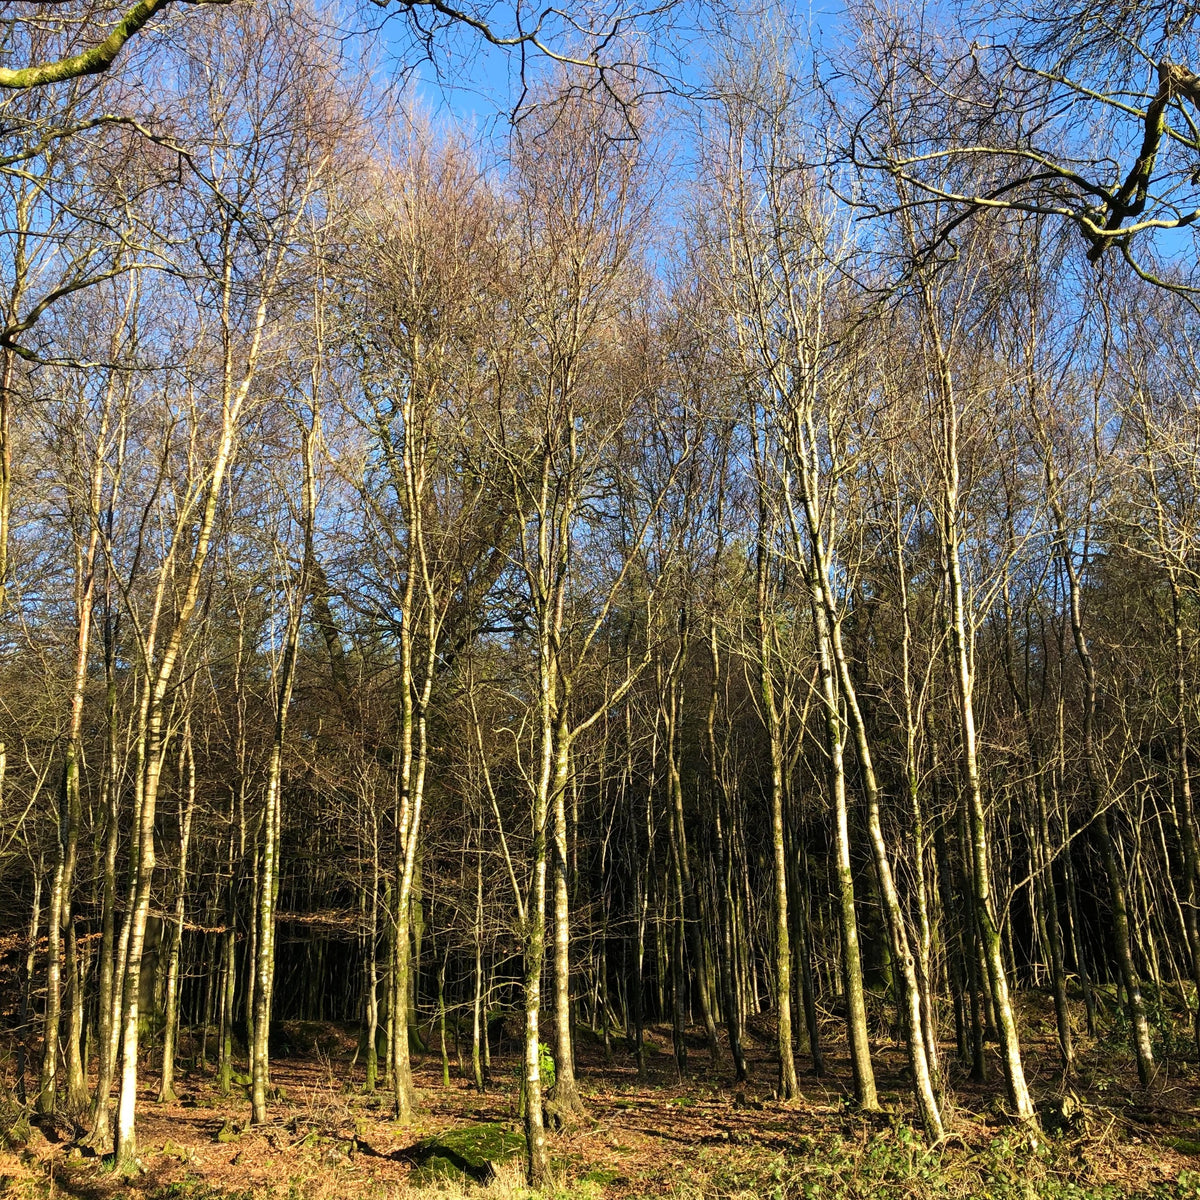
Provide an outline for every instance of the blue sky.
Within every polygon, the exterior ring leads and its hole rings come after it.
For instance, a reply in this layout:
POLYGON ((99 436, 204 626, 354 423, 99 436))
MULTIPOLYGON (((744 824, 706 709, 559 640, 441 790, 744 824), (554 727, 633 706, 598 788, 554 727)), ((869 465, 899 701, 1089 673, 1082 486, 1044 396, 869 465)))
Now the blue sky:
MULTIPOLYGON (((390 70, 402 69, 414 86, 416 98, 434 117, 451 120, 483 139, 503 135, 522 92, 522 57, 519 50, 495 48, 469 30, 456 30, 437 37, 434 61, 412 54, 413 48, 397 20, 383 27, 390 70)), ((703 83, 710 47, 718 35, 706 8, 693 0, 683 0, 670 16, 674 26, 647 55, 660 64, 668 84, 679 84, 684 92, 703 83)), ((817 4, 779 0, 766 0, 777 11, 771 19, 809 30, 816 41, 827 43, 835 35, 842 6, 839 0, 826 0, 817 4)), ((726 10, 723 16, 736 37, 752 29, 756 19, 748 13, 739 17, 726 10)), ((533 82, 547 67, 547 60, 531 48, 525 62, 526 79, 533 82)), ((509 32, 505 17, 511 17, 513 8, 493 6, 497 32, 509 32)), ((570 49, 567 37, 551 37, 556 48, 570 49)))

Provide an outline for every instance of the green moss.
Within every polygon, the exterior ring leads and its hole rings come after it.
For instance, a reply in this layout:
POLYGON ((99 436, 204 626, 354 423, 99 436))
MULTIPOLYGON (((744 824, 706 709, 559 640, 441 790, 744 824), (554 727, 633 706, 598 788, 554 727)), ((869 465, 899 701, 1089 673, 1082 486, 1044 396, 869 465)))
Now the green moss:
POLYGON ((216 1136, 217 1141, 221 1143, 230 1143, 238 1141, 241 1136, 241 1132, 231 1120, 227 1118, 218 1132, 216 1136))
POLYGON ((426 1141, 454 1151, 475 1167, 483 1167, 486 1163, 503 1161, 524 1151, 524 1136, 500 1123, 489 1123, 448 1130, 437 1136, 426 1141))
POLYGON ((413 1175, 422 1180, 470 1178, 478 1182, 486 1182, 493 1173, 494 1165, 523 1152, 525 1143, 522 1135, 497 1122, 451 1129, 419 1141, 410 1154, 418 1165, 413 1175))
POLYGON ((615 1183, 622 1178, 619 1172, 605 1168, 595 1168, 585 1173, 581 1178, 581 1182, 597 1184, 605 1186, 615 1183))

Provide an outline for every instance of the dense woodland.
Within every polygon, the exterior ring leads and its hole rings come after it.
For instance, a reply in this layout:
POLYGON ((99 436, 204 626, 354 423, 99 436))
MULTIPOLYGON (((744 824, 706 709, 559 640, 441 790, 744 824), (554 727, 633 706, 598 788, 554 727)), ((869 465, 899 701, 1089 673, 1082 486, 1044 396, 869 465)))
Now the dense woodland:
MULTIPOLYGON (((546 1179, 552 1127, 584 1112, 573 1050, 583 1030, 646 1074, 646 1028, 669 1026, 678 1077, 715 1066, 732 1087, 745 1078, 745 1023, 769 1014, 782 1101, 823 1075, 830 1043, 848 1047, 847 1095, 864 1112, 879 1108, 874 1047, 894 1037, 907 1053, 907 1119, 934 1145, 947 1134, 953 1071, 987 1083, 1005 1112, 1038 1136, 1021 1011, 1053 1014, 1057 1080, 1070 1082, 1079 1038, 1103 1039, 1147 1087, 1200 1052, 1200 854, 1193 791, 1200 709, 1200 330, 1193 284, 1200 83, 1185 65, 1200 9, 1132 0, 1107 27, 1096 5, 958 16, 867 4, 845 11, 822 48, 783 14, 740 15, 713 33, 686 89, 654 56, 668 32, 629 20, 517 44, 532 65, 516 120, 488 143, 425 114, 348 16, 268 2, 148 8, 103 62, 78 63, 121 15, 103 6, 6 5, 0 104, 0 866, 4 1086, 13 1104, 79 1121, 91 1146, 132 1170, 144 1107, 174 1097, 181 1060, 226 1094, 244 1073, 253 1122, 270 1119, 277 1030, 295 1018, 361 1027, 354 1077, 405 1121, 414 1109, 411 1055, 432 1053, 482 1089, 519 1086, 491 1057, 518 1047, 529 1182, 546 1179)), ((403 46, 433 53, 473 12, 411 7, 403 46)))

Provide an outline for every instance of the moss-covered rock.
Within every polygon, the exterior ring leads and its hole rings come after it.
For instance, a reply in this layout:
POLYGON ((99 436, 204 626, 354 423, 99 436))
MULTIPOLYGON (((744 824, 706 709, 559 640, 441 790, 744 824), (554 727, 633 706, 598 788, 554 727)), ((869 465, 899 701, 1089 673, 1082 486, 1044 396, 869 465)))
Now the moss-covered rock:
POLYGON ((216 1134, 216 1140, 220 1143, 228 1144, 240 1140, 243 1131, 239 1129, 235 1123, 231 1119, 227 1118, 219 1129, 216 1134))
POLYGON ((490 1182, 495 1176, 495 1165, 519 1154, 524 1150, 524 1136, 498 1123, 491 1123, 455 1128, 422 1140, 413 1147, 408 1156, 416 1165, 415 1176, 423 1181, 442 1179, 470 1179, 480 1183, 490 1182))

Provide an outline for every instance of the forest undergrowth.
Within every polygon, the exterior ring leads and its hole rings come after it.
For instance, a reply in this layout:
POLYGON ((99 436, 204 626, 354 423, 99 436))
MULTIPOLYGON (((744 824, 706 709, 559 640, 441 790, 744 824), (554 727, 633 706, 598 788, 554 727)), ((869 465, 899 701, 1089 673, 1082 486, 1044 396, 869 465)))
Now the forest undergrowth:
MULTIPOLYGON (((902 1045, 882 1032, 876 1044, 882 1112, 857 1112, 848 1091, 849 1061, 844 1042, 831 1042, 822 1079, 803 1073, 798 1100, 775 1100, 774 1024, 764 1015, 747 1027, 748 1084, 708 1070, 702 1028, 691 1028, 692 1070, 678 1080, 667 1026, 647 1029, 648 1078, 639 1081, 632 1056, 619 1036, 605 1049, 599 1033, 576 1030, 585 1115, 551 1137, 552 1184, 541 1195, 582 1200, 671 1197, 677 1200, 880 1200, 905 1197, 1006 1200, 1183 1200, 1200 1196, 1200 1068, 1185 1058, 1167 1058, 1151 1088, 1142 1088, 1119 1020, 1098 1028, 1096 1039, 1080 1035, 1077 1069, 1065 1083, 1054 1065, 1054 1021, 1045 996, 1023 995, 1021 1018, 1043 1130, 1036 1139, 1015 1124, 995 1097, 994 1083, 972 1081, 947 1047, 947 1137, 931 1147, 914 1127, 902 1045)), ((177 1103, 159 1104, 145 1096, 141 1174, 126 1182, 77 1142, 82 1131, 67 1118, 30 1122, 10 1102, 3 1115, 5 1146, 0 1151, 0 1196, 7 1200, 135 1198, 139 1200, 406 1200, 424 1197, 514 1200, 535 1195, 525 1185, 516 1082, 518 1053, 515 1041, 493 1055, 490 1088, 479 1094, 449 1052, 450 1086, 445 1086, 435 1037, 413 1063, 421 1101, 410 1125, 395 1123, 385 1092, 364 1093, 354 1026, 297 1021, 286 1025, 272 1074, 277 1096, 267 1126, 250 1126, 244 1074, 225 1098, 186 1042, 177 1103)), ((1168 1013, 1159 1032, 1177 1033, 1168 1013)))

